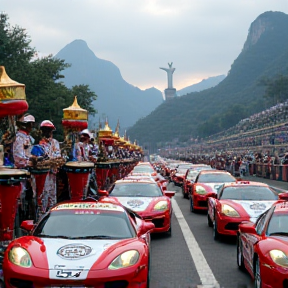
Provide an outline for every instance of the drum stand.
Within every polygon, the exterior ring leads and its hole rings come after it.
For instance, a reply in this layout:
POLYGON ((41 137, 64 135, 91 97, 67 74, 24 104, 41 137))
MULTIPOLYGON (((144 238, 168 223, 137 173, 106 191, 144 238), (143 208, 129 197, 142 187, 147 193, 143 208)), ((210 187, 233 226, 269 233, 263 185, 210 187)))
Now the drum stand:
POLYGON ((35 179, 36 187, 36 219, 34 220, 38 221, 46 212, 47 205, 44 205, 43 200, 44 192, 44 187, 46 178, 49 172, 49 170, 47 169, 40 170, 36 169, 37 170, 31 170, 31 175, 33 175, 35 179))

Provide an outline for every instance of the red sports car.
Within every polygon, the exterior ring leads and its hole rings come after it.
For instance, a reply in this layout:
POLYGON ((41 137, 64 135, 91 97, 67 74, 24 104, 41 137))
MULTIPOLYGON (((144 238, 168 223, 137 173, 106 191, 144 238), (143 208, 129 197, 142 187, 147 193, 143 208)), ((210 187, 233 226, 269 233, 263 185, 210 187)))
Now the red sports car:
POLYGON ((212 170, 211 166, 210 165, 202 164, 193 164, 193 165, 191 168, 187 169, 186 174, 184 175, 182 187, 182 193, 184 198, 189 199, 189 197, 191 193, 192 184, 193 184, 200 171, 205 170, 212 170))
POLYGON ((63 202, 56 205, 45 215, 37 225, 33 225, 33 220, 24 221, 20 227, 30 231, 30 235, 17 238, 11 242, 5 252, 3 264, 5 287, 91 287, 95 288, 114 287, 147 288, 149 283, 150 235, 150 231, 154 229, 154 224, 144 221, 137 214, 106 198, 105 200, 95 201, 63 202))
POLYGON ((204 170, 200 171, 192 186, 190 197, 190 211, 193 212, 196 210, 207 210, 208 205, 207 200, 210 196, 216 195, 218 190, 220 186, 224 183, 236 182, 238 180, 228 172, 221 170, 204 170))
POLYGON ((236 236, 237 234, 239 224, 244 221, 248 221, 255 222, 260 214, 261 214, 270 208, 272 204, 278 200, 278 193, 276 192, 266 184, 258 182, 240 181, 235 183, 226 183, 221 186, 217 195, 208 198, 208 224, 210 227, 214 226, 214 239, 218 240, 220 235, 227 235, 236 236))
MULTIPOLYGON (((163 189, 160 183, 158 183, 151 179, 138 179, 134 180, 130 179, 117 180, 107 193, 109 193, 109 198, 113 198, 118 201, 124 206, 134 211, 147 221, 151 221, 155 226, 152 233, 166 232, 171 236, 171 226, 172 208, 171 197, 173 197, 175 193, 174 191, 168 191, 163 189)), ((99 191, 99 193, 103 193, 103 191, 99 191)))
POLYGON ((240 224, 237 239, 237 263, 240 269, 246 269, 254 280, 255 284, 254 287, 261 288, 284 288, 288 287, 288 201, 280 201, 273 204, 272 207, 260 216, 255 224, 250 222, 240 224))

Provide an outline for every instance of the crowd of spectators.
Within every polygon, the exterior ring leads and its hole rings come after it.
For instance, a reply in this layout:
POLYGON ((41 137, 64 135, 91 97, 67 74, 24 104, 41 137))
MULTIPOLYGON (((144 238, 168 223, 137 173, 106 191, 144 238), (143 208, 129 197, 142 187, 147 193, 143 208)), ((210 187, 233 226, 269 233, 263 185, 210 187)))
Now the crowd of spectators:
POLYGON ((171 158, 191 161, 194 163, 206 163, 217 168, 229 170, 228 167, 235 166, 235 162, 246 166, 251 163, 269 163, 272 165, 277 165, 288 164, 288 99, 284 102, 276 105, 259 113, 253 115, 248 118, 243 119, 236 125, 224 131, 211 136, 206 139, 202 139, 187 147, 177 147, 173 149, 163 149, 161 152, 163 156, 171 158))

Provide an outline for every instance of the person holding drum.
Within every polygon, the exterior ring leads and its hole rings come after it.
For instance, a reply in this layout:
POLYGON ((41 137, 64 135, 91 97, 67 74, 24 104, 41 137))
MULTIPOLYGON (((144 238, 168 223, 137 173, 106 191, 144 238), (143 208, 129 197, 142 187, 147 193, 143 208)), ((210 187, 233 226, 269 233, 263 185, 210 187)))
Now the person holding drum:
MULTIPOLYGON (((15 168, 22 169, 29 169, 33 164, 31 160, 31 151, 35 140, 30 134, 32 130, 35 120, 34 116, 30 114, 23 114, 16 122, 16 126, 18 127, 18 131, 16 133, 16 137, 13 143, 13 156, 14 164, 15 168)), ((32 185, 34 188, 34 182, 32 178, 28 178, 27 180, 21 183, 22 188, 21 189, 21 193, 20 197, 21 201, 21 214, 26 214, 25 210, 24 199, 26 199, 33 207, 33 197, 35 197, 35 189, 32 189, 32 185)), ((29 215, 28 217, 33 217, 33 215, 29 215)), ((27 215, 23 215, 23 217, 27 217, 27 215)))
MULTIPOLYGON (((42 137, 38 144, 43 147, 46 154, 49 158, 51 160, 61 157, 61 153, 59 141, 53 138, 53 133, 56 129, 53 123, 49 120, 45 120, 40 123, 40 128, 42 135, 42 137)), ((57 166, 52 166, 47 176, 45 181, 43 197, 44 197, 44 201, 47 205, 47 209, 51 207, 57 203, 57 193, 56 182, 57 166)))
POLYGON ((32 129, 35 122, 35 117, 29 114, 25 114, 15 122, 18 128, 18 130, 16 134, 16 138, 13 144, 13 155, 14 163, 15 167, 21 169, 26 168, 32 165, 32 163, 30 159, 31 157, 31 150, 35 140, 34 139, 30 134, 32 129))
POLYGON ((90 161, 92 154, 90 143, 90 133, 88 129, 85 129, 80 132, 80 137, 79 142, 75 144, 75 151, 76 157, 78 161, 90 161))

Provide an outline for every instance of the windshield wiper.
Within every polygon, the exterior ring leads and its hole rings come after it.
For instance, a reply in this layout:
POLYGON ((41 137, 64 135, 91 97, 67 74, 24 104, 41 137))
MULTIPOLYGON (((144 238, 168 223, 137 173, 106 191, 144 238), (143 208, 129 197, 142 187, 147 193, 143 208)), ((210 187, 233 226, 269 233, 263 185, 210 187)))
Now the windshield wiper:
POLYGON ((39 234, 34 234, 36 235, 32 235, 37 237, 52 238, 61 238, 66 239, 70 239, 72 238, 67 236, 61 235, 53 235, 39 234))
POLYGON ((74 239, 117 239, 117 237, 113 237, 105 235, 91 235, 89 236, 85 236, 73 237, 70 238, 74 239))
POLYGON ((270 235, 268 236, 275 235, 281 235, 288 236, 288 232, 273 232, 268 234, 270 235))

